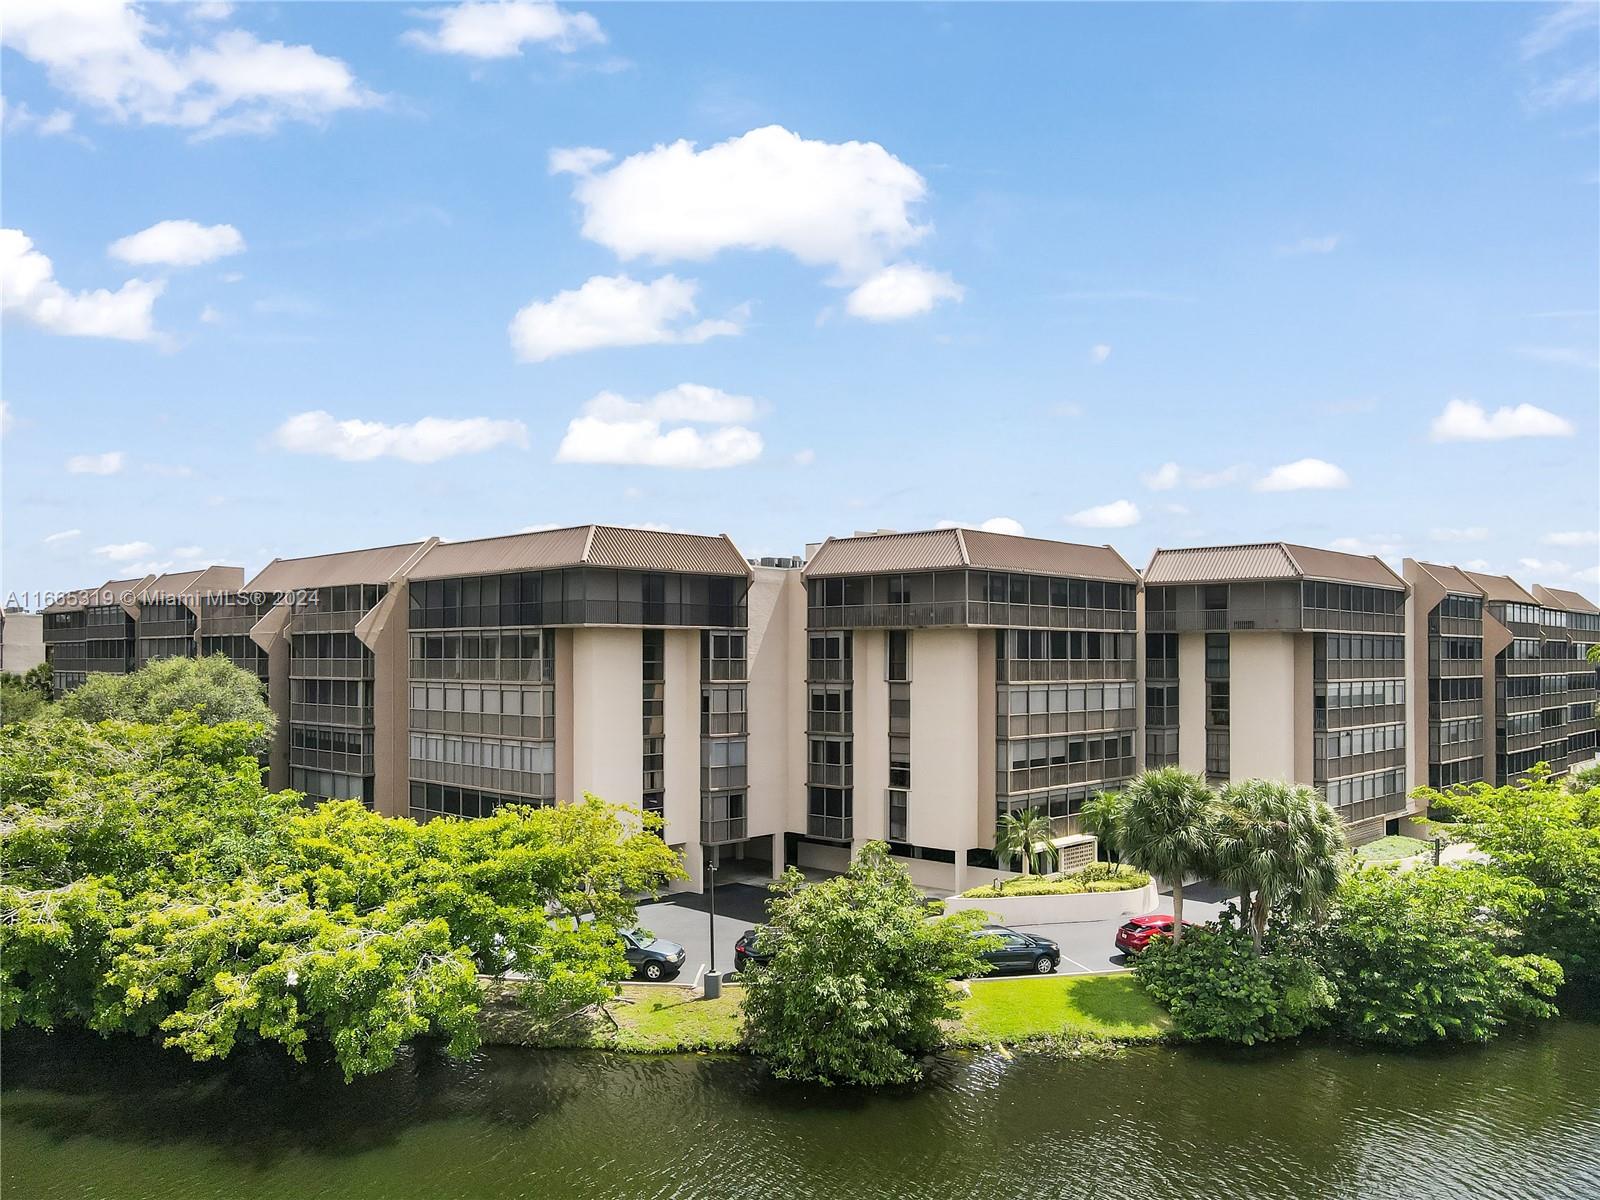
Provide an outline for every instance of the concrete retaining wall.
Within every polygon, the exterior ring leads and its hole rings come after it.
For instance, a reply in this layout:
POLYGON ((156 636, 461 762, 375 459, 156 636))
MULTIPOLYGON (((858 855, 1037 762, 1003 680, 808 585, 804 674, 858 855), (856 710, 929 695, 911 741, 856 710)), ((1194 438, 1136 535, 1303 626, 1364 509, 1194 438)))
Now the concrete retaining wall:
POLYGON ((1025 925, 1094 922, 1149 913, 1158 909, 1158 894, 1154 881, 1142 888, 1116 892, 982 898, 951 897, 945 900, 946 912, 981 910, 991 914, 995 923, 1005 925, 1025 925))

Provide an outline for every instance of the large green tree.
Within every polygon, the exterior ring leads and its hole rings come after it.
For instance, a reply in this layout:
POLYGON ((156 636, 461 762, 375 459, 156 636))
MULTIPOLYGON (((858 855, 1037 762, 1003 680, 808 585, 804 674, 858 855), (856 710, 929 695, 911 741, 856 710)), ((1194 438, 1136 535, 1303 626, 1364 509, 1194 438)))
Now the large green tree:
POLYGON ((1117 843, 1126 862, 1171 884, 1173 895, 1174 917, 1173 942, 1182 942, 1185 877, 1208 874, 1212 863, 1212 806, 1216 796, 1201 777, 1174 766, 1141 773, 1124 788, 1117 824, 1117 843))
POLYGON ((261 727, 254 747, 258 753, 270 748, 275 718, 266 702, 259 678, 220 655, 203 658, 160 658, 125 676, 91 672, 86 682, 62 698, 57 707, 63 715, 91 723, 109 720, 158 723, 181 711, 194 712, 204 723, 247 722, 261 727))
POLYGON ((224 1057, 242 1040, 280 1043, 291 1055, 330 1054, 351 1076, 389 1066, 403 1042, 430 1033, 459 1055, 476 1045, 480 973, 519 978, 534 1013, 555 1019, 608 999, 627 970, 617 931, 634 924, 634 900, 682 872, 675 855, 634 811, 593 798, 543 809, 511 807, 483 820, 417 823, 373 814, 352 801, 305 808, 293 793, 266 793, 254 751, 261 727, 236 721, 207 725, 187 711, 156 725, 60 720, 0 732, 0 1024, 81 1025, 103 1032, 149 1033, 197 1058, 224 1057))
POLYGON ((1338 885, 1348 849, 1343 823, 1312 787, 1259 778, 1225 786, 1215 805, 1211 869, 1218 880, 1238 891, 1258 954, 1262 949, 1270 915, 1275 909, 1293 917, 1315 917, 1324 910, 1338 885))
POLYGON ((1523 783, 1500 787, 1483 784, 1419 793, 1449 832, 1487 854, 1491 868, 1504 875, 1527 880, 1538 889, 1523 924, 1526 950, 1549 955, 1561 963, 1571 983, 1600 993, 1600 787, 1564 788, 1541 764, 1523 783))
POLYGON ((1099 791, 1085 802, 1080 813, 1080 822, 1084 831, 1096 837, 1099 845, 1105 851, 1109 862, 1117 862, 1121 853, 1119 840, 1123 805, 1122 793, 1114 791, 1099 791))
POLYGON ((883 1085, 911 1081, 921 1076, 920 1059, 941 1043, 940 1023, 957 1015, 950 980, 987 971, 980 956, 983 915, 974 911, 929 919, 918 889, 880 841, 865 844, 842 876, 811 885, 793 867, 773 887, 769 927, 763 936, 775 952, 770 962, 750 969, 745 982, 744 1021, 748 1044, 782 1077, 832 1084, 883 1085))
POLYGON ((48 689, 43 694, 28 677, 0 671, 0 724, 9 724, 29 720, 47 708, 49 699, 48 689))

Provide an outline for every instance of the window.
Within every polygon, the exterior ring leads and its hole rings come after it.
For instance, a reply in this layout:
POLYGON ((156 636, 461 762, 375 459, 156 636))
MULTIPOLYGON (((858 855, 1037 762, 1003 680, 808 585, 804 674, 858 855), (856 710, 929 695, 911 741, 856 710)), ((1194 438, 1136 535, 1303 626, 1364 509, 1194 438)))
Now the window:
POLYGON ((910 681, 909 668, 909 632, 905 630, 890 630, 887 635, 886 678, 894 682, 906 682, 910 681))
POLYGON ((853 795, 851 789, 819 786, 810 786, 807 795, 807 836, 847 842, 853 835, 853 795))
POLYGON ((908 792, 902 789, 890 788, 887 793, 887 834, 890 842, 909 842, 908 820, 909 800, 908 792))

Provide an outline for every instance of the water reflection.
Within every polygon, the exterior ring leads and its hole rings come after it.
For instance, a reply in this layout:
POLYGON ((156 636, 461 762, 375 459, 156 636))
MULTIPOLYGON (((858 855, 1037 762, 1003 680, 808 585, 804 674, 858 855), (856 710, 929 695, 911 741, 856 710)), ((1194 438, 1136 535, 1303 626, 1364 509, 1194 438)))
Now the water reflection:
POLYGON ((1322 1198, 1600 1197, 1600 1026, 1568 1020, 1479 1049, 1400 1055, 1311 1046, 1248 1052, 1138 1048, 1106 1061, 991 1054, 940 1058, 924 1087, 876 1094, 783 1085, 742 1059, 697 1056, 650 1059, 498 1050, 461 1065, 422 1050, 391 1072, 346 1086, 334 1068, 296 1068, 267 1053, 202 1067, 139 1042, 12 1034, 5 1041, 3 1190, 19 1197, 369 1197, 514 1196, 678 1197, 861 1196, 1230 1196, 1322 1198))

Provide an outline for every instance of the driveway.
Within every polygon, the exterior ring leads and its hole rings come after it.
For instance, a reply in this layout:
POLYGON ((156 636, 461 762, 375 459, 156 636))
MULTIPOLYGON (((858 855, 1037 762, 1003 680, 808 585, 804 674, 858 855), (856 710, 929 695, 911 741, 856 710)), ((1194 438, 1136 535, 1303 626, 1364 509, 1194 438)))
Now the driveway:
MULTIPOLYGON (((702 895, 684 893, 639 906, 640 925, 656 936, 684 945, 687 959, 678 982, 691 984, 710 963, 711 935, 708 925, 708 898, 702 895)), ((1127 965, 1112 943, 1122 918, 1101 921, 1018 926, 1022 931, 1056 940, 1063 954, 1059 970, 1067 974, 1094 973, 1120 969, 1127 965)), ((715 929, 716 967, 725 973, 733 970, 733 945, 742 932, 765 919, 766 888, 745 884, 727 884, 717 887, 715 929)), ((1195 884, 1185 890, 1185 918, 1196 923, 1216 918, 1231 897, 1211 885, 1195 884)), ((1156 911, 1172 912, 1171 893, 1162 893, 1156 911)))

